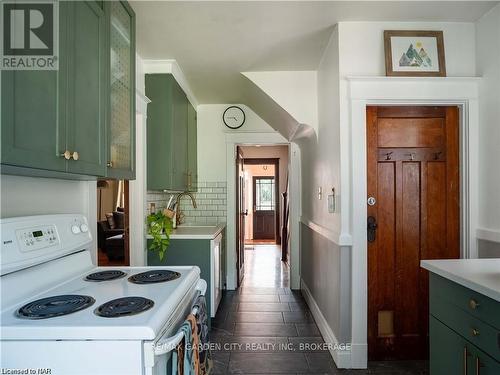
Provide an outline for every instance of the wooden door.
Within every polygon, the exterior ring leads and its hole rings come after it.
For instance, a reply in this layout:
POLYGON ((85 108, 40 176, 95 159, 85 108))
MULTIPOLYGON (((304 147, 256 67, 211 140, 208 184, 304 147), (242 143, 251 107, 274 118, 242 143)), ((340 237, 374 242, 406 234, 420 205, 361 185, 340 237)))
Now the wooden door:
POLYGON ((237 262, 236 266, 237 268, 237 276, 238 286, 241 285, 244 275, 244 267, 245 259, 244 253, 245 243, 245 221, 247 213, 244 202, 245 192, 244 160, 243 154, 241 148, 237 146, 236 157, 236 190, 237 194, 236 211, 236 232, 237 236, 236 240, 237 262))
POLYGON ((368 237, 368 340, 369 359, 415 359, 428 357, 428 274, 418 266, 421 259, 460 258, 459 235, 459 158, 458 107, 416 107, 367 107, 367 123, 368 237))
POLYGON ((253 176, 253 240, 271 239, 275 239, 275 221, 276 209, 275 204, 276 200, 275 193, 275 179, 271 176, 253 176))
POLYGON ((106 40, 105 13, 95 1, 75 1, 69 2, 71 11, 69 18, 70 28, 68 35, 69 43, 73 48, 69 56, 68 71, 68 107, 67 148, 71 153, 78 152, 78 160, 69 160, 68 165, 68 171, 74 173, 101 176, 106 175, 106 165, 107 161, 105 137, 106 114, 108 86, 105 82, 107 77, 106 46, 106 40))

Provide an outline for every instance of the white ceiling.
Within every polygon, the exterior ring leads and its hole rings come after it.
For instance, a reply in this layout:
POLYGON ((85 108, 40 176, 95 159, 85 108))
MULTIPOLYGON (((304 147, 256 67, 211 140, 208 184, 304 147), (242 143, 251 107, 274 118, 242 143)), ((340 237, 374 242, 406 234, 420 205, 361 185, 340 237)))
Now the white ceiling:
POLYGON ((308 1, 292 2, 243 1, 221 2, 203 1, 199 2, 171 1, 131 1, 137 17, 137 51, 143 59, 176 59, 182 69, 199 104, 220 103, 243 103, 246 98, 245 89, 248 85, 247 79, 239 73, 249 71, 290 70, 316 70, 333 26, 340 21, 399 21, 474 22, 494 6, 497 2, 471 1, 466 2, 444 1, 356 2, 352 1, 332 2, 314 2, 308 1))

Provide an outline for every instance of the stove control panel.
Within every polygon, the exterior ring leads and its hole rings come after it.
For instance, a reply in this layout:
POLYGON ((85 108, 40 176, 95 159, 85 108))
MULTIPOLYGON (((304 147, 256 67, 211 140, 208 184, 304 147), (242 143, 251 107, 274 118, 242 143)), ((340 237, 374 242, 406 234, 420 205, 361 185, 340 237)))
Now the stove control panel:
POLYGON ((54 225, 46 225, 44 226, 40 226, 29 228, 21 229, 16 231, 16 234, 20 248, 22 252, 37 250, 44 248, 53 246, 58 245, 60 241, 56 226, 54 225))

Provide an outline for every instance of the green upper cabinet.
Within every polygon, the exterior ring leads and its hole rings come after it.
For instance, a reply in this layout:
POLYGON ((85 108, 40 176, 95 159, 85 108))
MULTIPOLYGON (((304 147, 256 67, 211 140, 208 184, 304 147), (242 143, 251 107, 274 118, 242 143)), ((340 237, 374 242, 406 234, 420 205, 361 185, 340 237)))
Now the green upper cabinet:
POLYGON ((192 192, 197 190, 198 175, 197 172, 197 116, 196 111, 192 105, 188 101, 188 152, 187 156, 188 162, 188 190, 192 192))
POLYGON ((126 3, 106 2, 103 10, 103 4, 95 1, 60 1, 59 6, 59 71, 2 71, 1 90, 1 147, 2 173, 85 179, 106 176, 121 178, 133 178, 135 112, 135 43, 134 14, 126 3), (119 13, 119 9, 124 9, 128 17, 124 23, 123 34, 125 38, 128 34, 128 46, 116 47, 116 35, 111 26, 113 12, 119 13), (108 162, 113 160, 114 154, 118 154, 116 173, 107 167, 108 162), (112 77, 119 77, 121 88, 113 90, 112 77), (122 64, 112 73, 112 64, 122 64), (113 61, 113 47, 119 56, 113 61), (128 73, 116 73, 120 69, 128 73))
POLYGON ((65 150, 66 136, 66 112, 58 109, 66 108, 67 92, 67 38, 69 2, 61 2, 59 9, 60 20, 59 35, 59 70, 41 71, 17 70, 1 70, 1 163, 8 166, 47 169, 55 171, 66 171, 66 160, 59 155, 65 150))
MULTIPOLYGON (((192 108, 184 92, 171 74, 147 74, 145 82, 146 86, 146 95, 151 101, 148 106, 147 129, 147 166, 148 190, 161 190, 184 191, 189 189, 190 182, 189 171, 191 166, 188 159, 188 145, 196 142, 196 134, 189 133, 189 116, 192 115, 190 107, 192 108)), ((196 170, 190 172, 196 175, 196 170)))
POLYGON ((69 2, 70 12, 68 34, 69 41, 67 45, 74 46, 68 52, 68 93, 66 147, 70 152, 78 152, 78 160, 74 157, 68 163, 68 172, 96 176, 104 176, 106 171, 105 138, 107 89, 106 84, 106 41, 105 14, 95 1, 75 1, 69 2))
POLYGON ((135 15, 128 3, 120 1, 107 1, 105 7, 108 22, 109 52, 109 84, 109 103, 107 135, 107 176, 122 179, 135 179, 135 15))

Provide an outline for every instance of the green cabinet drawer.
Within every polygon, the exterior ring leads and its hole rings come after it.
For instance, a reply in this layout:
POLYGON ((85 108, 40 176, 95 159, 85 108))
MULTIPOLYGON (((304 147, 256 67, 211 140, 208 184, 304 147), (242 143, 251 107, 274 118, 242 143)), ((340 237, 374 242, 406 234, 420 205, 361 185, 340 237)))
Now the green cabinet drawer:
POLYGON ((435 317, 457 333, 480 349, 486 352, 492 357, 500 362, 500 347, 499 343, 500 337, 500 331, 472 315, 458 308, 454 305, 443 299, 431 294, 430 299, 430 307, 431 315, 435 317))
POLYGON ((429 286, 430 284, 430 297, 436 301, 442 300, 462 310, 493 327, 500 330, 500 303, 490 298, 483 295, 446 279, 433 273, 430 273, 429 286))
POLYGON ((500 374, 500 363, 479 349, 434 317, 430 316, 430 375, 455 374, 495 375, 500 374))

